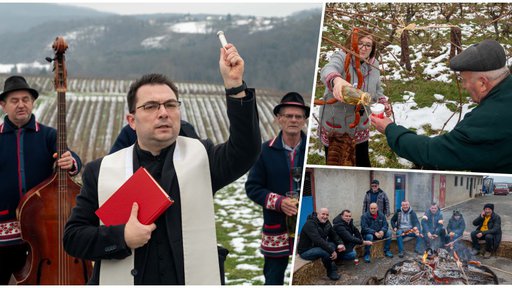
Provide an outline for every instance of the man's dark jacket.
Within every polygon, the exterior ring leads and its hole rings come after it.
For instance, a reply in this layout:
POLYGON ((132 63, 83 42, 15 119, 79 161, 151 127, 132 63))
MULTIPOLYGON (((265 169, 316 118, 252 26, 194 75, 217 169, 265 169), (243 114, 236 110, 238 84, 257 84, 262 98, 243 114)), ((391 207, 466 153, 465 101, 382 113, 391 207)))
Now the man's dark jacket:
POLYGON ((464 218, 461 214, 460 217, 458 220, 456 220, 453 215, 449 220, 447 227, 447 231, 448 233, 453 232, 456 234, 461 235, 463 235, 465 228, 466 227, 464 218))
POLYGON ((369 212, 369 207, 371 203, 371 199, 372 193, 377 193, 377 198, 376 202, 378 206, 379 211, 385 215, 387 217, 389 216, 391 212, 389 199, 386 193, 380 188, 378 188, 377 192, 373 192, 372 188, 366 192, 365 197, 363 201, 363 207, 362 214, 369 212))
POLYGON ((443 224, 439 224, 439 220, 443 220, 443 216, 441 211, 442 210, 438 208, 437 212, 433 215, 430 209, 426 211, 424 216, 425 218, 426 215, 427 219, 422 218, 421 223, 423 236, 424 234, 425 238, 430 231, 431 234, 442 235, 444 227, 443 224))
POLYGON ((378 214, 376 219, 373 219, 372 215, 368 212, 364 213, 361 217, 361 228, 362 226, 361 233, 362 235, 371 234, 373 235, 376 232, 382 231, 386 233, 388 229, 388 224, 385 216, 379 211, 377 211, 378 214))
MULTIPOLYGON (((4 121, 0 126, 0 179, 1 183, 0 190, 0 223, 5 221, 16 220, 16 209, 21 198, 31 189, 50 177, 54 171, 54 166, 55 160, 52 155, 57 151, 57 132, 54 128, 46 126, 36 121, 35 116, 31 115, 29 122, 20 128, 14 124, 5 116, 4 121)), ((75 153, 71 151, 73 157, 77 162, 77 173, 81 170, 81 160, 75 153)), ((21 240, 14 243, 9 242, 9 244, 21 243, 21 240)))
POLYGON ((333 228, 337 234, 341 239, 346 247, 346 251, 351 251, 357 245, 363 244, 362 236, 360 232, 353 223, 353 219, 348 223, 342 219, 341 214, 340 214, 333 219, 333 228))
MULTIPOLYGON (((262 151, 259 158, 250 171, 245 186, 248 197, 263 208, 263 228, 262 230, 263 238, 281 235, 288 232, 286 222, 286 214, 280 210, 282 201, 286 196, 286 192, 295 190, 294 183, 291 173, 291 166, 298 167, 303 167, 306 144, 306 135, 302 132, 300 146, 295 151, 295 155, 292 160, 286 155, 290 152, 283 147, 282 130, 278 136, 262 144, 262 151)), ((273 253, 273 249, 275 245, 262 243, 261 248, 261 253, 266 256, 273 257, 282 257, 290 255, 291 251, 293 247, 288 247, 290 252, 286 253, 273 253)))
MULTIPOLYGON (((112 226, 108 227, 99 225, 99 219, 94 213, 98 206, 98 180, 101 158, 91 162, 85 167, 83 175, 83 186, 77 199, 77 203, 65 227, 64 240, 64 248, 71 256, 96 261, 90 284, 99 284, 99 270, 102 259, 122 259, 130 255, 131 251, 126 245, 124 238, 124 225, 112 226)), ((212 184, 212 189, 214 193, 221 188, 237 179, 249 170, 258 157, 261 147, 261 139, 254 90, 248 89, 248 96, 241 100, 227 97, 227 113, 231 124, 230 129, 230 136, 227 142, 216 146, 209 140, 201 140, 208 154, 212 184)), ((169 195, 175 201, 158 220, 165 220, 167 225, 167 234, 176 270, 177 284, 185 284, 183 261, 183 249, 181 211, 179 188, 172 160, 176 143, 172 143, 164 163, 160 184, 169 195)), ((149 261, 160 261, 156 259, 147 259, 146 255, 139 255, 143 247, 135 249, 135 268, 132 272, 135 284, 146 284, 141 282, 145 273, 144 269, 149 261)), ((134 148, 134 171, 138 169, 139 165, 134 148)))
POLYGON ((315 247, 319 247, 331 254, 335 251, 330 247, 328 243, 332 242, 336 244, 336 246, 343 243, 336 233, 333 229, 331 224, 329 220, 326 221, 326 223, 322 223, 318 220, 316 211, 312 213, 312 214, 308 216, 306 222, 303 226, 301 231, 300 238, 297 249, 298 253, 301 254, 310 249, 315 247))
MULTIPOLYGON (((473 221, 473 225, 477 227, 477 231, 481 232, 484 236, 488 234, 492 234, 494 237, 494 246, 496 250, 498 246, 501 241, 502 236, 501 223, 501 219, 499 215, 494 212, 491 215, 491 217, 487 223, 488 229, 487 231, 482 231, 480 230, 482 226, 485 218, 480 215, 473 221)), ((485 237, 481 238, 484 239, 485 237)))
POLYGON ((465 115, 463 120, 456 125, 453 130, 440 136, 432 137, 421 135, 393 123, 387 126, 385 132, 388 144, 392 150, 400 156, 426 168, 449 170, 466 170, 484 172, 512 173, 512 150, 509 145, 512 141, 512 126, 508 120, 510 113, 510 107, 512 107, 512 76, 509 75, 489 92, 477 107, 465 115))

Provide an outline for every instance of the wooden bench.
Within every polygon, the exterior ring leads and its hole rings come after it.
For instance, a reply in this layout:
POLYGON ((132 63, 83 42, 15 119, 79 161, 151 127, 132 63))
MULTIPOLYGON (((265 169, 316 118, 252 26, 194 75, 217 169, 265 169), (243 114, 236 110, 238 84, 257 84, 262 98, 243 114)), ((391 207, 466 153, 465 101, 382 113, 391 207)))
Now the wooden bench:
MULTIPOLYGON (((512 255, 512 236, 502 235, 502 238, 498 248, 492 255, 502 257, 510 258, 510 255, 512 255)), ((467 246, 472 247, 472 243, 471 239, 470 232, 465 231, 462 237, 462 240, 465 241, 467 246)), ((481 249, 485 249, 485 240, 480 240, 479 242, 481 245, 481 249)))
POLYGON ((293 280, 292 285, 312 285, 316 284, 311 281, 319 276, 317 275, 325 275, 326 271, 320 258, 313 261, 303 259, 296 253, 293 271, 293 280))

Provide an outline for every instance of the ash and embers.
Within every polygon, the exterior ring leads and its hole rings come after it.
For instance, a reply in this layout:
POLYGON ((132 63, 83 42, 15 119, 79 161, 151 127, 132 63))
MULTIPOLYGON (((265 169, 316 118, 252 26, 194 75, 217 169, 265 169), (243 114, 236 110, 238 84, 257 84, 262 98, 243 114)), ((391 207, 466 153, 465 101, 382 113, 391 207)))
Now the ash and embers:
POLYGON ((407 260, 394 264, 386 273, 383 284, 388 285, 427 285, 440 284, 463 285, 498 284, 498 279, 492 270, 482 265, 477 261, 461 260, 456 252, 450 251, 440 248, 434 253, 427 251, 422 259, 407 260))

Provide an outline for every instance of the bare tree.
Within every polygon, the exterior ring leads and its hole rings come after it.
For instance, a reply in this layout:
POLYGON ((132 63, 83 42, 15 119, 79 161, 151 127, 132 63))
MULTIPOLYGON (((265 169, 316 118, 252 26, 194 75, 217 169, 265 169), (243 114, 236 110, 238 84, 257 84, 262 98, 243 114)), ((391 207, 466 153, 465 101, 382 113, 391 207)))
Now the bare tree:
POLYGON ((450 22, 450 18, 455 14, 459 6, 457 3, 439 3, 440 14, 444 17, 447 23, 450 22))
MULTIPOLYGON (((407 71, 412 71, 412 66, 410 60, 409 36, 408 30, 403 30, 401 37, 401 52, 400 65, 405 66, 407 71)), ((410 4, 404 4, 405 10, 405 21, 404 25, 407 26, 412 20, 417 11, 417 4, 408 3, 410 4)))
POLYGON ((488 3, 484 6, 486 6, 486 11, 488 15, 492 20, 491 22, 493 26, 495 31, 496 39, 500 39, 499 23, 498 23, 500 18, 508 12, 507 6, 510 4, 506 3, 488 3))
POLYGON ((450 50, 449 59, 453 58, 456 55, 462 52, 462 36, 461 29, 458 27, 452 27, 450 33, 450 39, 451 45, 450 50))

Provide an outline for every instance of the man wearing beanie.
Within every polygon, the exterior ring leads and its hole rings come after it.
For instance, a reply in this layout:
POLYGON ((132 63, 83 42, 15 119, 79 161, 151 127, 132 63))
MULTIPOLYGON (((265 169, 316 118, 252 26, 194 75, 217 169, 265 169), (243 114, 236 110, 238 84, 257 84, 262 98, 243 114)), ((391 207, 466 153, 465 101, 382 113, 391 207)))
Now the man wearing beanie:
POLYGON ((388 118, 381 119, 371 116, 372 123, 378 131, 386 135, 388 144, 392 150, 402 157, 428 169, 465 170, 484 172, 491 172, 512 173, 512 151, 509 147, 512 140, 512 127, 507 120, 510 116, 510 107, 512 107, 512 77, 506 63, 505 51, 499 43, 493 40, 483 40, 482 42, 472 45, 450 60, 450 68, 460 73, 462 87, 467 90, 473 102, 479 104, 472 111, 468 112, 452 131, 436 137, 420 135, 402 126, 396 124, 388 118))
POLYGON ((471 236, 473 248, 471 252, 474 256, 480 252, 483 253, 484 258, 489 258, 491 255, 491 253, 496 251, 498 247, 501 240, 502 235, 501 226, 501 219, 499 215, 494 212, 494 204, 489 203, 484 205, 484 208, 481 214, 473 221, 473 225, 478 227, 475 231, 471 232, 471 236), (480 251, 480 240, 485 240, 485 251, 480 251))

